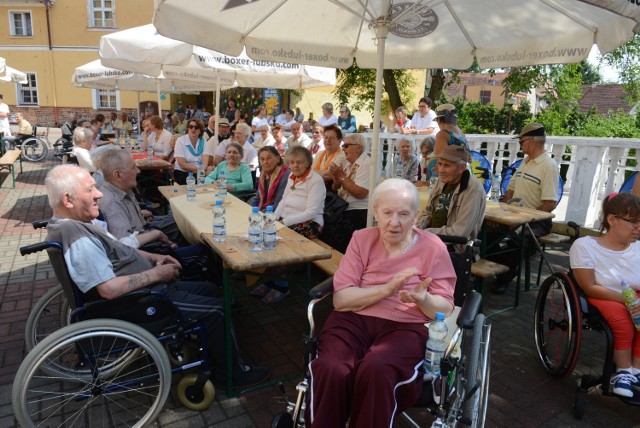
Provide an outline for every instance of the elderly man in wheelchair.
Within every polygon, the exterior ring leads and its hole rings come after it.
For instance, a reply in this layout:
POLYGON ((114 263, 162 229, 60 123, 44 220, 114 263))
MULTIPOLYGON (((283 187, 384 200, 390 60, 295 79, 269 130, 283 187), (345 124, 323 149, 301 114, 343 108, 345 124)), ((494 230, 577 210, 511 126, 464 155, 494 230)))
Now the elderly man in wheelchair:
MULTIPOLYGON (((224 370, 226 360, 225 345, 224 313, 222 299, 216 296, 217 288, 212 283, 177 281, 181 266, 172 256, 147 253, 124 245, 90 221, 98 216, 98 199, 103 195, 95 188, 95 181, 85 169, 72 165, 60 165, 51 170, 45 180, 49 201, 53 211, 53 218, 49 220, 47 241, 55 241, 62 250, 64 271, 56 270, 56 274, 64 287, 65 282, 73 284, 71 293, 65 293, 68 300, 74 302, 72 309, 83 305, 87 309, 93 303, 101 303, 105 300, 117 299, 111 306, 103 304, 97 311, 99 318, 119 317, 118 313, 130 320, 135 307, 129 307, 135 299, 126 299, 140 289, 149 289, 153 295, 165 301, 177 311, 177 317, 189 320, 196 320, 206 341, 200 345, 204 349, 205 373, 213 382, 224 383, 227 375, 224 370), (209 366, 213 368, 213 374, 208 370, 209 366), (68 281, 59 276, 69 277, 68 281)), ((232 332, 233 387, 246 388, 263 382, 270 374, 268 369, 248 366, 241 358, 234 335, 232 332)), ((147 305, 146 315, 152 316, 162 305, 147 305)), ((53 351, 36 347, 30 354, 53 351)), ((44 369, 47 373, 51 365, 45 361, 44 369)), ((76 311, 70 316, 73 323, 76 311)), ((86 309, 87 315, 91 315, 90 310, 86 309)))
MULTIPOLYGON (((378 226, 355 232, 338 271, 320 293, 325 294, 333 289, 334 308, 324 325, 316 346, 312 337, 307 377, 298 387, 299 393, 308 393, 306 398, 299 395, 296 405, 290 404, 290 413, 283 413, 275 417, 272 426, 279 428, 295 426, 332 427, 359 427, 392 426, 397 414, 413 406, 421 395, 423 387, 423 361, 428 331, 424 323, 434 319, 436 311, 450 315, 454 309, 454 289, 456 285, 456 275, 448 249, 438 236, 414 227, 419 205, 417 192, 414 184, 402 179, 388 179, 378 186, 372 196, 375 216, 378 226)), ((443 365, 443 378, 456 371, 461 374, 460 359, 451 359, 443 365)), ((476 294, 472 317, 463 322, 471 328, 478 310, 479 300, 476 294)), ((452 412, 454 421, 464 417, 459 403, 452 412)), ((449 415, 442 412, 436 415, 442 426, 447 426, 449 415)), ((465 389, 460 382, 444 394, 447 401, 453 388, 465 389)), ((437 385, 447 390, 448 382, 444 381, 437 385)), ((311 336, 315 334, 310 312, 311 336)), ((480 396, 481 388, 470 380, 480 396)), ((456 390, 456 395, 463 396, 462 391, 456 390)), ((451 348, 445 358, 451 358, 451 348)))

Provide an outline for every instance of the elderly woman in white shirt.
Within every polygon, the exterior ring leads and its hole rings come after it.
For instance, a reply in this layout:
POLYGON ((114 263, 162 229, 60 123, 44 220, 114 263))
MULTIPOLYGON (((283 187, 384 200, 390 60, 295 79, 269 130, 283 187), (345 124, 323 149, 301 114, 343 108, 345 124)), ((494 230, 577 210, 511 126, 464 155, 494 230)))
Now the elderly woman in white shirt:
POLYGON ((90 128, 78 127, 74 131, 72 139, 74 147, 73 146, 72 153, 78 162, 79 166, 86 169, 91 173, 95 172, 95 168, 91 160, 89 152, 92 148, 93 142, 93 132, 90 128))
POLYGON ((194 119, 190 119, 187 124, 187 134, 178 138, 175 147, 175 157, 176 161, 174 169, 174 179, 176 183, 184 185, 189 172, 193 173, 195 178, 199 164, 202 160, 202 156, 204 149, 205 141, 203 137, 204 123, 202 120, 194 119))
MULTIPOLYGON (((311 168, 313 159, 310 151, 302 146, 293 146, 287 153, 287 160, 291 171, 284 194, 275 211, 276 217, 286 226, 309 239, 314 239, 318 236, 324 224, 323 214, 326 191, 323 178, 311 168)), ((281 281, 263 283, 252 290, 251 294, 260 297, 264 297, 263 302, 268 303, 275 303, 280 301, 290 293, 288 283, 281 281)))
POLYGON ((168 130, 164 129, 164 122, 160 116, 155 115, 148 118, 148 132, 143 133, 143 141, 142 148, 145 152, 150 144, 153 148, 153 154, 166 161, 171 151, 171 140, 172 134, 168 130))

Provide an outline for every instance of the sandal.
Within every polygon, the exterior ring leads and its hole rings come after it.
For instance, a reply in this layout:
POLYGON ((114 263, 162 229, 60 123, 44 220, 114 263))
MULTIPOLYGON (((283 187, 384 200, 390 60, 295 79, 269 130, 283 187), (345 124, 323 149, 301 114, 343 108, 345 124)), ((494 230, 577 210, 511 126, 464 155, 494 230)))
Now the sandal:
POLYGON ((264 283, 253 288, 251 292, 250 293, 252 296, 263 297, 267 296, 272 290, 272 288, 268 285, 264 283))
POLYGON ((290 294, 290 290, 288 289, 285 291, 280 291, 274 288, 270 290, 268 294, 263 298, 262 302, 267 304, 278 303, 290 294))

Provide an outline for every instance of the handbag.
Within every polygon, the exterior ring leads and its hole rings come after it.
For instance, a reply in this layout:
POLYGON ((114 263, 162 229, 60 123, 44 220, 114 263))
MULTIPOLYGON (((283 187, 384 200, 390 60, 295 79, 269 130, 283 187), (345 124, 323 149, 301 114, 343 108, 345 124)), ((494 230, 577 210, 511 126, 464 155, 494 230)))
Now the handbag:
POLYGON ((348 209, 349 203, 335 193, 333 192, 327 192, 326 194, 324 206, 324 220, 325 224, 334 224, 340 222, 343 216, 343 213, 348 209))

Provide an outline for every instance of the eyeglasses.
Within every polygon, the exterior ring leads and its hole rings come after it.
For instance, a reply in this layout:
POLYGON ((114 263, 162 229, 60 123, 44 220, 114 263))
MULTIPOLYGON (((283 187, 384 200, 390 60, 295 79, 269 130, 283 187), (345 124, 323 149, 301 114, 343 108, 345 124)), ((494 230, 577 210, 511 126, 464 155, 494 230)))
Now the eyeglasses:
POLYGON ((340 113, 347 113, 347 111, 345 110, 340 110, 340 113))
POLYGON ((358 144, 354 144, 346 143, 341 145, 343 146, 341 147, 346 148, 350 147, 348 146, 353 146, 358 144))
POLYGON ((424 108, 429 107, 427 105, 423 104, 419 104, 420 109, 421 108, 424 108))
POLYGON ((313 134, 320 134, 320 131, 313 131, 313 134))
POLYGON ((622 217, 622 216, 615 215, 615 217, 616 217, 632 225, 633 228, 636 228, 640 226, 640 220, 634 220, 622 217))
POLYGON ((187 128, 190 129, 199 129, 199 126, 195 125, 188 125, 187 128))
POLYGON ((524 137, 519 139, 519 143, 522 144, 526 141, 530 139, 530 137, 524 137))

